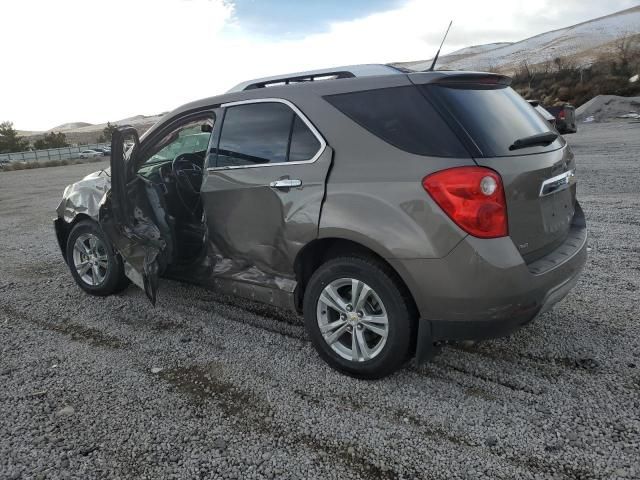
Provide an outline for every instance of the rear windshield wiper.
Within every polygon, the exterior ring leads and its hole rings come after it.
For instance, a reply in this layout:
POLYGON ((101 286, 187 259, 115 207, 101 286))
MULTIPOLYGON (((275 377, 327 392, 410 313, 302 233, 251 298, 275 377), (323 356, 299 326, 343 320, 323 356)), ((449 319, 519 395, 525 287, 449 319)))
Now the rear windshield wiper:
POLYGON ((509 148, 509 150, 515 150, 532 146, 546 146, 550 144, 557 139, 558 133, 550 131, 542 133, 533 135, 516 140, 509 148))

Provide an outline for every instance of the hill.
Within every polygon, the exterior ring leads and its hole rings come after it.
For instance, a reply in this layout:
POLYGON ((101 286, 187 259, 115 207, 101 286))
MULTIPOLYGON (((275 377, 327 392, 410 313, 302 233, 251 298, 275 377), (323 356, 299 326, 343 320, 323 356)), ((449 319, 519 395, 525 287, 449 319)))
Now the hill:
MULTIPOLYGON (((46 133, 51 132, 61 132, 65 134, 67 141, 71 144, 84 144, 95 143, 108 123, 94 124, 83 122, 72 122, 60 125, 51 129, 46 132, 20 132, 21 136, 25 137, 32 143, 39 139, 43 138, 46 133)), ((141 135, 159 120, 163 114, 149 116, 139 115, 109 122, 114 125, 131 125, 135 127, 141 135)))
POLYGON ((55 127, 48 130, 48 132, 65 132, 70 130, 74 130, 80 128, 94 126, 90 123, 82 122, 75 122, 71 123, 66 123, 55 127))
MULTIPOLYGON (((547 32, 513 43, 495 43, 470 47, 442 56, 438 61, 438 69, 498 71, 503 73, 512 74, 526 61, 528 65, 538 65, 553 61, 557 58, 563 59, 565 63, 570 63, 576 66, 589 66, 603 54, 614 52, 620 39, 632 34, 640 33, 640 6, 638 6, 564 28, 547 32)), ((432 59, 396 64, 414 70, 423 70, 429 67, 432 59)))

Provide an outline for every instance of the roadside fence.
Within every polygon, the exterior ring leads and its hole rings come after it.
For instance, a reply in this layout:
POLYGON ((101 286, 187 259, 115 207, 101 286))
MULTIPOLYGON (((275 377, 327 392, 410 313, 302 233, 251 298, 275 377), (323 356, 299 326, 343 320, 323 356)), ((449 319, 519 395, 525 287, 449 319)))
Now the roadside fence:
POLYGON ((79 158, 82 151, 89 150, 96 148, 103 148, 110 147, 110 143, 97 143, 93 144, 52 149, 36 150, 12 153, 0 154, 0 163, 13 162, 36 162, 41 161, 74 159, 79 158))

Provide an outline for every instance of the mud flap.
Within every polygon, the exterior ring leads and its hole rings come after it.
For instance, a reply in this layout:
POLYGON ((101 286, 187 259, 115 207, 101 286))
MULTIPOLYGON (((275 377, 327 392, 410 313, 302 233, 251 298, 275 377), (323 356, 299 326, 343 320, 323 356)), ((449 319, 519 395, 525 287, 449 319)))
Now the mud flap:
POLYGON ((419 366, 431 360, 436 356, 440 349, 439 347, 434 344, 432 332, 432 326, 430 321, 423 319, 418 319, 418 328, 416 344, 415 365, 419 366))

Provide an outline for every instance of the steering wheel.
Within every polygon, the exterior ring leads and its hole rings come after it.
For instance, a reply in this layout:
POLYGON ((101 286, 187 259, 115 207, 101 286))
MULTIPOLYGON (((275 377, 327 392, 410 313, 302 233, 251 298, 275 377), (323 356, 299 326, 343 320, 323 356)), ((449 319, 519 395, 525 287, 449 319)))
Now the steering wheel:
POLYGON ((183 204, 188 211, 195 213, 201 201, 199 193, 202 180, 202 167, 196 163, 202 161, 201 156, 193 153, 186 153, 176 156, 172 163, 172 172, 177 184, 177 194, 183 204), (189 202, 185 200, 183 193, 187 196, 191 198, 189 202))
POLYGON ((187 153, 176 156, 172 163, 172 171, 175 178, 180 187, 184 189, 188 193, 192 195, 199 195, 201 180, 202 182, 202 168, 196 163, 202 160, 199 155, 192 153, 187 153))

